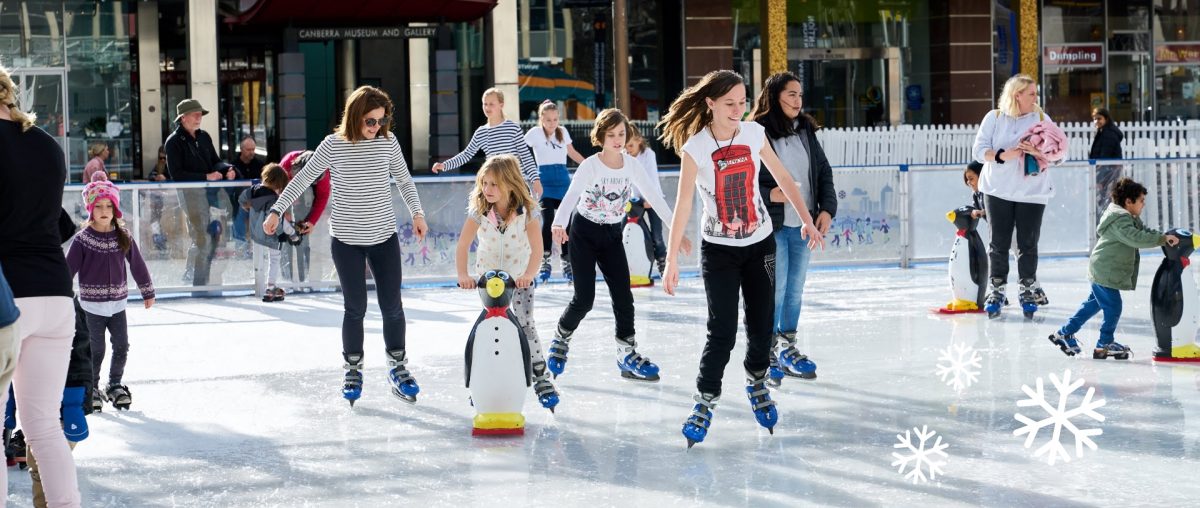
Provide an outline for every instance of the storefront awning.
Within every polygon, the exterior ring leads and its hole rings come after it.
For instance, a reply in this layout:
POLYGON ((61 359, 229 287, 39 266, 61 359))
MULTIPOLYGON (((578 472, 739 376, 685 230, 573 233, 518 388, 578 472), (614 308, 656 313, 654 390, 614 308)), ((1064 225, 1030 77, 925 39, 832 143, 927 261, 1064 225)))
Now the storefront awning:
POLYGON ((324 0, 256 0, 254 4, 236 16, 226 18, 226 23, 256 25, 317 24, 326 25, 374 25, 413 22, 460 22, 471 21, 481 18, 495 7, 499 0, 350 0, 335 2, 324 0))
POLYGON ((554 101, 573 99, 584 101, 590 101, 594 99, 594 85, 569 74, 557 68, 531 62, 527 60, 521 60, 518 64, 518 82, 520 89, 520 102, 540 102, 548 99, 554 101))

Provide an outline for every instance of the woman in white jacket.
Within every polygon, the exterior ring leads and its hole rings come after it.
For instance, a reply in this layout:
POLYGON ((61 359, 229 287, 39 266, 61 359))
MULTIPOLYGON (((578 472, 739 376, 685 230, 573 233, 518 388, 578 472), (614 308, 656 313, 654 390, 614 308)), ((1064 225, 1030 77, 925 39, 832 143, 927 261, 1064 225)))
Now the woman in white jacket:
POLYGON ((1022 137, 1029 128, 1040 121, 1052 121, 1037 104, 1038 94, 1035 81, 1027 75, 1019 74, 1006 81, 997 109, 990 112, 984 117, 977 133, 972 152, 974 159, 985 164, 979 180, 979 189, 985 196, 984 201, 992 233, 989 251, 991 289, 985 303, 990 318, 998 317, 1002 306, 1007 305, 1006 286, 1009 269, 1008 256, 1015 228, 1017 245, 1016 253, 1020 288, 1019 299, 1027 315, 1049 302, 1037 281, 1038 245, 1043 214, 1047 203, 1053 195, 1053 183, 1048 172, 1027 175, 1024 168, 1026 154, 1038 156, 1039 152, 1028 142, 1022 141, 1022 137))

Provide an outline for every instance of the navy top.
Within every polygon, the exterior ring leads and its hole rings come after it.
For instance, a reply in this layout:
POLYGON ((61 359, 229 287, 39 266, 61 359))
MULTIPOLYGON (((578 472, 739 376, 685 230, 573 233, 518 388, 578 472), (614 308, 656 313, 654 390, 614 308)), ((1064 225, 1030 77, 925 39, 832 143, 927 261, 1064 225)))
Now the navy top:
POLYGON ((16 321, 20 314, 17 308, 10 288, 3 274, 2 268, 0 270, 0 328, 6 327, 12 324, 16 321))

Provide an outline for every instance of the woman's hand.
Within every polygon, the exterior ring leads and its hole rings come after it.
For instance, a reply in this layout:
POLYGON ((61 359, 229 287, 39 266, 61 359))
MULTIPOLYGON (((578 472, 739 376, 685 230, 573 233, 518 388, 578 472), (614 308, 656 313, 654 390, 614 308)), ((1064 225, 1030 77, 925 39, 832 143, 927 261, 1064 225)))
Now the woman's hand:
POLYGON ((423 215, 418 215, 413 218, 413 227, 414 233, 418 238, 419 240, 423 242, 428 231, 428 227, 423 215))
POLYGON ((971 211, 971 217, 976 219, 985 217, 985 210, 976 209, 971 211))
POLYGON ((1018 146, 1018 148, 1021 152, 1029 154, 1034 156, 1040 159, 1045 159, 1042 153, 1033 145, 1027 141, 1022 141, 1018 146))
POLYGON ((298 234, 303 235, 311 234, 313 226, 311 222, 305 221, 301 221, 295 225, 296 230, 298 234))
POLYGON ((669 295, 675 296, 675 290, 678 285, 679 279, 679 275, 678 264, 676 260, 668 260, 666 264, 666 270, 662 277, 664 291, 669 295))
POLYGON ((823 251, 825 244, 824 235, 812 224, 804 224, 801 231, 802 237, 808 240, 808 247, 812 250, 816 248, 819 244, 823 251))
POLYGON ((531 183, 531 188, 533 195, 532 197, 536 200, 540 199, 543 193, 543 188, 542 184, 540 180, 537 180, 531 183))
POLYGON ((822 237, 826 234, 831 226, 832 220, 831 214, 827 211, 822 210, 818 215, 815 221, 816 226, 822 237))
POLYGON ((465 274, 460 274, 458 277, 458 286, 463 289, 467 289, 468 290, 476 288, 476 280, 465 274))
POLYGON ((267 217, 264 221, 262 226, 264 232, 268 235, 275 235, 277 229, 279 224, 279 215, 272 212, 268 213, 267 217))
POLYGON ((568 235, 565 230, 562 226, 553 226, 552 229, 553 240, 558 244, 562 244, 567 242, 569 240, 568 235))

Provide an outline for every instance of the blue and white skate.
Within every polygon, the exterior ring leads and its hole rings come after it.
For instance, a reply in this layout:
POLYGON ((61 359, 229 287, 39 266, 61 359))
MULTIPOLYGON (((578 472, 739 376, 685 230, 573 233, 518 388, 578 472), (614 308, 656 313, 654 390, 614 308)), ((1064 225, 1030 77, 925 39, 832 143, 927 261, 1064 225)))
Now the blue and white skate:
POLYGON ((559 395, 556 389, 550 380, 545 362, 537 362, 532 365, 532 369, 534 376, 534 381, 533 388, 540 404, 553 413, 557 404, 559 403, 559 395))
POLYGON ((768 371, 768 384, 775 387, 781 386, 782 380, 786 375, 783 369, 780 365, 776 355, 772 354, 770 358, 770 365, 768 371))
POLYGON ((766 370, 756 373, 747 371, 747 385, 746 389, 751 406, 757 421, 773 435, 773 427, 778 423, 778 413, 774 402, 770 397, 769 390, 766 386, 767 376, 766 370))
POLYGON ((639 381, 656 382, 660 380, 659 367, 636 351, 636 344, 634 336, 623 339, 617 339, 618 347, 618 364, 623 378, 639 381))
POLYGON ((805 379, 815 379, 817 366, 807 356, 800 353, 795 346, 796 342, 795 332, 784 332, 777 335, 777 352, 778 363, 785 375, 805 379))
POLYGON ((1068 356, 1074 356, 1080 353, 1081 350, 1074 334, 1064 335, 1060 332, 1057 331, 1048 337, 1048 340, 1058 347, 1068 356))
POLYGON ((1040 289, 1036 281, 1030 279, 1022 280, 1019 286, 1019 299, 1025 318, 1029 319, 1033 319, 1035 314, 1038 310, 1039 306, 1039 301, 1035 289, 1040 289))
POLYGON ((683 425, 682 432, 686 439, 688 444, 688 449, 692 448, 695 444, 703 441, 711 424, 713 413, 720 396, 705 393, 701 393, 694 396, 695 404, 693 411, 683 425))
POLYGON ((401 349, 387 351, 389 358, 389 381, 392 386, 391 391, 394 396, 405 402, 412 404, 416 403, 416 397, 420 390, 418 385, 406 366, 407 362, 405 350, 401 349))
POLYGON ((556 330, 555 336, 548 350, 547 361, 547 367, 555 378, 564 372, 569 350, 569 344, 573 331, 567 331, 558 326, 556 330))
POLYGON ((362 371, 363 365, 362 360, 363 354, 343 354, 345 362, 344 367, 346 371, 342 393, 344 398, 348 401, 352 408, 355 402, 361 397, 363 378, 362 371))
POLYGON ((542 262, 539 269, 538 278, 542 283, 546 282, 550 278, 551 272, 550 259, 550 255, 547 253, 543 255, 542 262))
POLYGON ((1102 347, 1098 345, 1094 350, 1093 354, 1093 358, 1102 360, 1111 357, 1120 360, 1129 360, 1133 352, 1128 347, 1115 342, 1112 342, 1102 347))
POLYGON ((1006 295, 1006 284, 997 279, 993 279, 992 284, 992 288, 985 300, 984 308, 990 319, 994 319, 1000 317, 1002 307, 1007 306, 1009 302, 1006 295))

